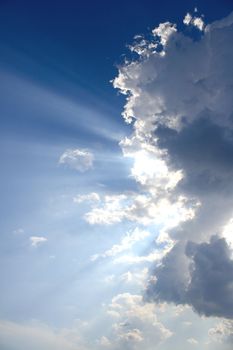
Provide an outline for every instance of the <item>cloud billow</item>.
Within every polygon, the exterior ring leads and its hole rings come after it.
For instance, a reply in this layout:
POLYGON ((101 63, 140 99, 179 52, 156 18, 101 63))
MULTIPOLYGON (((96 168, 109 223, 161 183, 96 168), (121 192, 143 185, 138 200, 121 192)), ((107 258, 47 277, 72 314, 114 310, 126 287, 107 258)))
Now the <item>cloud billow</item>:
POLYGON ((228 318, 233 318, 233 262, 230 249, 226 243, 225 239, 213 236, 209 243, 202 243, 198 244, 190 241, 186 244, 186 254, 191 260, 189 267, 189 271, 185 271, 182 267, 182 254, 177 254, 180 248, 177 244, 173 251, 164 258, 164 264, 158 268, 155 272, 158 279, 156 283, 150 283, 147 290, 146 300, 159 302, 163 301, 179 304, 187 304, 193 307, 195 311, 202 315, 209 316, 216 316, 228 318), (180 259, 179 263, 180 269, 179 273, 182 275, 182 283, 180 278, 178 278, 177 268, 178 258, 180 259))
POLYGON ((121 143, 124 154, 133 155, 141 151, 149 150, 151 158, 164 162, 168 170, 165 176, 155 177, 148 183, 140 183, 151 195, 153 204, 165 199, 175 203, 180 195, 187 199, 184 206, 188 203, 193 203, 194 216, 178 221, 176 227, 166 228, 175 245, 165 255, 160 264, 153 269, 146 293, 146 300, 190 305, 201 315, 225 317, 229 319, 233 318, 233 268, 232 251, 223 236, 224 228, 233 216, 233 195, 232 191, 233 159, 233 45, 233 15, 206 26, 195 17, 195 22, 186 20, 186 25, 196 26, 201 32, 200 40, 194 40, 190 37, 178 31, 174 24, 167 22, 152 31, 152 38, 148 40, 138 37, 140 41, 130 48, 139 55, 138 61, 126 62, 119 70, 119 75, 114 81, 114 86, 128 96, 123 115, 127 123, 133 123, 134 130, 132 136, 121 143), (172 186, 166 186, 166 178, 170 181, 177 170, 182 174, 172 186))
POLYGON ((195 310, 202 314, 209 316, 213 315, 229 318, 233 318, 233 261, 231 258, 231 252, 224 239, 213 236, 211 239, 210 243, 195 244, 189 241, 186 247, 186 254, 191 257, 192 261, 190 274, 191 278, 186 295, 187 302, 193 306, 195 310))

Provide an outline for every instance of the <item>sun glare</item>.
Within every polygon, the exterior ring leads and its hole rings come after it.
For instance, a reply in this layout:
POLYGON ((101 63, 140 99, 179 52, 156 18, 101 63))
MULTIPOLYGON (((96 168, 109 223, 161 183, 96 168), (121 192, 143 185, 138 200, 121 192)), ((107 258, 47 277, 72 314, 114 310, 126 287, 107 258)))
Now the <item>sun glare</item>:
POLYGON ((142 151, 138 151, 134 156, 134 165, 132 169, 132 174, 137 180, 143 184, 145 184, 148 179, 151 179, 157 177, 166 177, 168 172, 167 166, 166 165, 164 161, 156 158, 149 155, 148 152, 142 151))

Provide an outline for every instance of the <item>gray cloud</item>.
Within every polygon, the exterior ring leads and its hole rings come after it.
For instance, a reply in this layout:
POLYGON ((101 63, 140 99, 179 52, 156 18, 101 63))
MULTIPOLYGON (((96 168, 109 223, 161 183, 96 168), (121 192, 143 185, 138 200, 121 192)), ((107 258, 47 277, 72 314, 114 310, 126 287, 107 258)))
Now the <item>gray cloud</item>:
POLYGON ((222 191, 227 188, 228 192, 232 181, 233 163, 233 131, 228 128, 220 126, 213 122, 208 116, 211 112, 207 110, 202 113, 203 116, 189 124, 188 122, 180 132, 176 130, 166 127, 159 127, 156 131, 156 136, 159 137, 159 146, 167 150, 169 157, 168 161, 172 167, 181 168, 185 171, 186 176, 180 184, 180 189, 189 193, 193 193, 202 196, 208 192, 213 192, 222 191))
POLYGON ((188 303, 193 306, 196 311, 207 316, 215 315, 220 317, 233 318, 233 261, 231 258, 231 252, 224 238, 219 239, 217 236, 213 236, 209 243, 196 244, 189 241, 186 247, 186 253, 192 260, 190 274, 191 279, 186 292, 186 298, 188 303))
POLYGON ((148 285, 145 298, 148 301, 165 302, 173 302, 177 304, 181 304, 185 303, 185 294, 186 286, 188 282, 189 273, 186 262, 187 258, 183 253, 184 248, 183 244, 179 243, 174 246, 170 253, 166 255, 162 262, 162 264, 154 270, 153 275, 156 276, 156 281, 152 278, 148 285), (179 266, 179 269, 176 267, 179 266))
POLYGON ((202 243, 198 244, 190 241, 187 242, 185 250, 186 257, 182 253, 182 249, 181 244, 177 244, 170 253, 164 258, 163 265, 157 268, 155 272, 157 279, 156 283, 150 282, 147 291, 146 299, 150 301, 161 302, 161 301, 172 302, 179 304, 187 304, 193 307, 194 310, 200 314, 207 316, 216 316, 228 318, 233 318, 233 261, 231 258, 231 251, 226 243, 225 239, 213 235, 209 243, 202 243), (184 258, 190 259, 189 269, 186 268, 187 264, 184 258), (177 266, 181 267, 177 273, 177 266))
POLYGON ((171 188, 164 191, 165 186, 154 178, 150 188, 154 192, 153 201, 163 198, 176 201, 179 196, 183 196, 189 200, 200 204, 193 218, 179 223, 176 227, 167 230, 176 243, 163 259, 160 265, 153 269, 146 293, 147 300, 158 302, 164 301, 179 304, 189 304, 201 315, 233 318, 233 263, 230 249, 222 236, 223 228, 233 216, 233 188, 232 184, 233 174, 233 101, 232 97, 233 87, 233 48, 231 44, 233 37, 233 13, 226 18, 206 26, 200 40, 194 41, 178 31, 174 25, 168 22, 152 31, 162 38, 159 44, 162 49, 156 51, 155 41, 143 43, 143 51, 134 50, 140 55, 139 59, 120 68, 119 75, 113 84, 128 96, 123 115, 128 123, 134 121, 134 134, 126 143, 132 152, 133 148, 152 148, 155 158, 165 162, 170 174, 181 169, 183 177, 171 188))

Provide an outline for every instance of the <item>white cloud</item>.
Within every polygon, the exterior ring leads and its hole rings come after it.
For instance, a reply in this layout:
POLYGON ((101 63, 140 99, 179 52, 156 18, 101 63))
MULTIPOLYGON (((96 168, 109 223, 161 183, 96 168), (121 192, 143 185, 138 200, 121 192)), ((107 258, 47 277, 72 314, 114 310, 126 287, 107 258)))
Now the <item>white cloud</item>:
POLYGON ((131 193, 118 195, 106 196, 101 200, 93 204, 91 210, 85 214, 86 221, 91 224, 98 224, 109 225, 119 223, 125 220, 131 221, 139 224, 146 225, 153 224, 162 225, 167 228, 177 226, 179 222, 186 221, 192 219, 195 214, 195 208, 199 204, 192 201, 188 201, 186 197, 180 196, 174 199, 169 197, 169 193, 165 199, 165 197, 157 196, 156 188, 157 186, 156 182, 154 188, 149 192, 141 194, 131 193))
POLYGON ((196 339, 192 338, 188 338, 187 341, 189 343, 193 345, 198 345, 198 341, 196 339))
POLYGON ((145 304, 142 299, 142 296, 128 293, 124 293, 118 295, 113 298, 108 311, 109 315, 118 321, 113 326, 112 336, 113 341, 112 342, 113 349, 125 348, 126 347, 137 349, 154 347, 167 339, 172 335, 171 331, 164 327, 164 325, 157 320, 155 306, 151 304, 145 304))
POLYGON ((213 342, 222 343, 220 344, 227 343, 232 344, 233 340, 233 321, 223 319, 222 321, 218 323, 215 327, 211 328, 210 328, 208 333, 211 341, 213 342))
POLYGON ((184 18, 183 22, 184 24, 189 25, 191 23, 192 19, 192 17, 190 13, 187 13, 184 18))
POLYGON ((233 219, 231 218, 224 226, 222 231, 222 235, 225 239, 229 246, 231 247, 232 251, 232 256, 233 254, 233 219))
POLYGON ((166 248, 164 249, 157 249, 147 255, 141 255, 143 256, 127 254, 128 255, 122 255, 118 257, 115 258, 113 262, 116 264, 123 264, 132 265, 150 263, 155 263, 161 261, 161 260, 166 254, 166 253, 170 250, 166 248))
POLYGON ((200 31, 203 31, 205 26, 205 24, 202 18, 200 17, 194 17, 193 20, 193 25, 197 27, 200 31))
POLYGON ((128 271, 124 273, 120 276, 120 281, 122 281, 128 284, 132 283, 135 284, 142 286, 144 286, 147 279, 148 273, 148 268, 142 268, 144 269, 133 271, 128 271))
POLYGON ((120 333, 119 336, 120 341, 123 341, 123 343, 139 343, 143 341, 144 339, 142 333, 139 329, 135 328, 136 329, 132 329, 123 333, 120 333))
POLYGON ((214 233, 221 233, 223 227, 228 223, 232 216, 233 196, 232 192, 233 160, 233 131, 232 116, 233 104, 232 95, 233 77, 231 63, 233 56, 232 42, 233 34, 233 13, 226 18, 205 27, 202 17, 187 15, 183 23, 193 25, 204 32, 198 41, 176 30, 176 26, 168 22, 161 24, 151 32, 154 36, 151 42, 153 46, 158 35, 161 48, 156 51, 155 45, 150 51, 150 41, 142 38, 141 53, 136 43, 139 60, 128 61, 119 68, 119 73, 113 84, 127 97, 123 115, 126 121, 133 124, 133 134, 120 142, 124 156, 133 158, 134 162, 131 174, 139 185, 139 194, 133 194, 127 203, 119 203, 118 212, 118 220, 128 219, 146 225, 153 223, 161 225, 161 231, 170 235, 175 244, 164 257, 161 266, 155 268, 154 274, 157 279, 151 290, 154 302, 163 300, 178 303, 191 303, 200 314, 232 317, 231 309, 233 301, 230 284, 232 277, 232 261, 229 257, 229 252, 222 241, 213 242, 210 238, 214 233), (212 292, 204 281, 212 280, 215 271, 221 271, 221 262, 209 255, 218 247, 224 252, 224 262, 228 268, 222 287, 222 295, 212 292), (196 255, 188 255, 186 249, 188 241, 194 241, 197 245, 196 255), (209 268, 201 268, 204 255, 210 264, 209 268), (190 283, 189 301, 185 296, 190 283))
POLYGON ((80 172, 84 172, 91 168, 92 168, 93 164, 94 157, 92 153, 89 150, 85 149, 68 149, 60 156, 59 163, 60 164, 65 164, 69 166, 71 168, 76 170, 80 172))
POLYGON ((99 344, 104 347, 110 347, 111 346, 111 342, 109 340, 106 336, 102 336, 99 341, 99 344))
POLYGON ((159 36, 162 45, 166 45, 171 36, 176 32, 176 25, 173 24, 169 22, 164 22, 166 23, 161 23, 158 27, 153 30, 152 31, 153 35, 155 36, 159 36))
POLYGON ((30 237, 31 245, 34 247, 36 247, 41 244, 46 242, 48 239, 46 237, 40 236, 32 236, 30 237))
POLYGON ((192 25, 196 27, 201 31, 203 31, 205 27, 205 24, 202 18, 203 17, 195 17, 197 16, 191 17, 193 16, 189 13, 187 13, 183 21, 184 24, 188 26, 188 25, 192 25))
POLYGON ((85 215, 85 219, 91 224, 105 224, 107 225, 115 223, 121 222, 125 215, 123 210, 122 209, 122 201, 124 201, 128 198, 124 195, 113 195, 111 196, 105 196, 103 203, 101 202, 89 212, 85 215))
POLYGON ((122 239, 120 243, 121 244, 116 244, 111 248, 103 253, 99 255, 94 255, 91 260, 97 260, 95 259, 100 258, 113 257, 125 251, 129 250, 138 242, 150 236, 150 232, 136 228, 131 232, 126 233, 126 234, 122 239))
POLYGON ((93 203, 91 202, 96 202, 100 201, 100 197, 98 193, 93 192, 91 193, 81 195, 77 195, 77 196, 73 198, 73 200, 75 203, 79 203, 79 204, 84 202, 88 202, 93 203))

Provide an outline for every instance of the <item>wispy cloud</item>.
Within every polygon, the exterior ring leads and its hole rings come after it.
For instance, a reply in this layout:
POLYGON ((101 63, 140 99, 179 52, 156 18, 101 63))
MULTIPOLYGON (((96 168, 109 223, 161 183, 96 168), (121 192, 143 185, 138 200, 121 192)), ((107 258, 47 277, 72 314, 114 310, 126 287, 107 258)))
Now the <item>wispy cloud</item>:
POLYGON ((127 233, 122 239, 120 243, 121 244, 116 244, 112 246, 113 247, 98 256, 98 254, 91 257, 93 261, 99 258, 113 257, 123 252, 131 249, 137 242, 141 241, 150 236, 150 232, 136 228, 134 231, 130 232, 127 233))
POLYGON ((42 244, 46 242, 48 239, 46 237, 40 236, 31 236, 30 239, 31 244, 33 247, 37 247, 37 246, 42 244))
POLYGON ((100 201, 100 195, 98 193, 94 192, 90 193, 81 195, 78 195, 73 198, 73 200, 75 203, 79 203, 79 204, 84 202, 88 202, 93 203, 100 201))
POLYGON ((14 234, 19 235, 23 234, 25 232, 23 228, 17 228, 19 229, 15 229, 13 232, 14 234))

